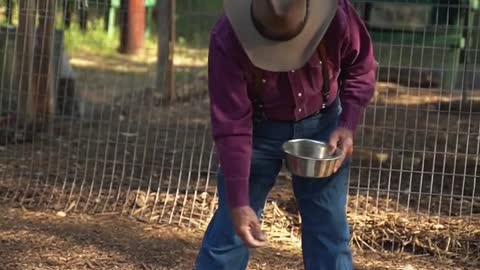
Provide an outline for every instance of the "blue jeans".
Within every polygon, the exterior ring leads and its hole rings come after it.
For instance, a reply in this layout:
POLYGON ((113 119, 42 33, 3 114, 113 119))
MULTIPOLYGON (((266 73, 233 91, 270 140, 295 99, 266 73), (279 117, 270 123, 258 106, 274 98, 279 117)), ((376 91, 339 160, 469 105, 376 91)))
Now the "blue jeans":
MULTIPOLYGON (((349 270, 353 269, 352 259, 349 247, 349 240, 350 234, 346 214, 346 204, 349 160, 346 160, 339 171, 329 178, 320 180, 293 177, 293 189, 302 219, 301 231, 302 235, 302 246, 305 270, 349 270)), ((330 135, 337 126, 338 118, 341 108, 336 105, 329 108, 327 112, 313 116, 298 122, 279 122, 267 120, 255 121, 253 132, 253 150, 250 181, 250 205, 260 217, 268 194, 273 186, 282 165, 283 157, 281 146, 285 141, 296 138, 305 138, 328 141, 330 135)), ((223 176, 221 168, 218 173, 218 181, 219 207, 212 219, 207 229, 196 262, 195 270, 241 270, 246 269, 249 258, 249 250, 235 233, 233 229, 230 213, 226 202, 223 176)))

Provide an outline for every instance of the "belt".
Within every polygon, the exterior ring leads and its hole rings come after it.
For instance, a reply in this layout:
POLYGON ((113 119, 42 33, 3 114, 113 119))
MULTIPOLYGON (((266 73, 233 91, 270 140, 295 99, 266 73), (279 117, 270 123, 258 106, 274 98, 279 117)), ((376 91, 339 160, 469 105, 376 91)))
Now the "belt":
MULTIPOLYGON (((339 98, 337 97, 332 103, 327 106, 323 107, 323 106, 314 112, 303 118, 298 120, 293 120, 297 122, 300 121, 316 116, 320 114, 324 114, 329 112, 333 109, 338 107, 340 102, 339 98)), ((267 117, 267 116, 263 109, 263 105, 256 105, 258 106, 254 106, 254 119, 258 121, 265 120, 272 120, 267 117)), ((283 120, 285 121, 280 120, 276 120, 274 121, 285 122, 290 122, 292 121, 283 120)))

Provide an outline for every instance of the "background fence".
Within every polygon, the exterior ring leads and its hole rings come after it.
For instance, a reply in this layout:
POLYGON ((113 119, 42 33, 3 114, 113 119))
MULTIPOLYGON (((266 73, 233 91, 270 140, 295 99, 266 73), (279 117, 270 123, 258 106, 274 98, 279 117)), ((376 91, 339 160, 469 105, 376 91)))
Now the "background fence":
MULTIPOLYGON (((204 228, 215 208, 216 157, 210 135, 206 64, 209 29, 221 13, 221 1, 159 1, 158 8, 154 8, 155 1, 145 1, 146 10, 127 1, 67 1, 43 0, 0 1, 0 31, 0 199, 27 207, 91 213, 116 212, 130 215, 144 222, 172 223, 204 228)), ((363 248, 379 250, 403 250, 415 253, 444 255, 478 266, 480 250, 480 190, 478 178, 480 139, 480 84, 477 58, 480 46, 478 0, 392 0, 388 1, 355 1, 355 5, 370 29, 380 67, 375 95, 358 130, 355 155, 350 177, 348 213, 352 229, 352 243, 363 248)), ((289 175, 283 170, 266 206, 264 225, 273 240, 298 239, 299 218, 289 184, 289 175)))

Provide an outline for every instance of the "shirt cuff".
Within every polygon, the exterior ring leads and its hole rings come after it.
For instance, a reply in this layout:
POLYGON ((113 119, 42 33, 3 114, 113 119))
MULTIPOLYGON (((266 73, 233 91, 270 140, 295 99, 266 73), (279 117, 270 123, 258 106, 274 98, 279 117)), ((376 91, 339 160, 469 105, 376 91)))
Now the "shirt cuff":
POLYGON ((227 202, 230 208, 236 208, 244 206, 249 206, 249 178, 232 178, 230 179, 225 179, 225 185, 227 202))
POLYGON ((361 116, 362 116, 364 109, 364 107, 356 104, 350 103, 346 103, 348 104, 342 104, 342 112, 339 117, 339 127, 342 127, 348 129, 354 133, 355 133, 357 126, 361 116))

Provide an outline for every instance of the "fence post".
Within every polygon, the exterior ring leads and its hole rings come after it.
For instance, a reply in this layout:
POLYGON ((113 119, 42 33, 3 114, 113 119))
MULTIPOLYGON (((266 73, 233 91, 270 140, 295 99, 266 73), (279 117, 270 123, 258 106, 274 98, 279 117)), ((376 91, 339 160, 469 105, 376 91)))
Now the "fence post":
POLYGON ((157 73, 157 91, 165 94, 166 98, 172 102, 176 97, 173 63, 175 39, 175 24, 176 0, 161 0, 157 1, 158 39, 158 50, 157 73))
POLYGON ((32 88, 35 105, 35 110, 36 120, 41 124, 38 128, 45 128, 44 124, 48 124, 55 111, 54 108, 54 81, 53 53, 55 38, 55 17, 57 0, 40 0, 38 3, 39 27, 38 26, 37 45, 34 53, 33 80, 33 84, 32 88))
POLYGON ((19 21, 16 40, 17 39, 15 51, 16 53, 16 62, 15 69, 18 85, 18 104, 17 111, 19 123, 21 125, 25 125, 33 120, 33 112, 31 109, 33 99, 31 95, 31 80, 33 65, 35 27, 36 11, 35 13, 36 4, 36 0, 25 0, 23 1, 19 1, 19 21))
POLYGON ((45 128, 54 112, 54 91, 53 64, 52 60, 55 28, 55 18, 56 0, 26 0, 20 1, 19 18, 19 24, 17 36, 16 58, 18 62, 16 68, 19 83, 18 88, 18 117, 20 127, 25 129, 26 136, 31 136, 33 131, 45 128), (39 27, 37 32, 35 29, 35 22, 37 11, 39 16, 39 27))

